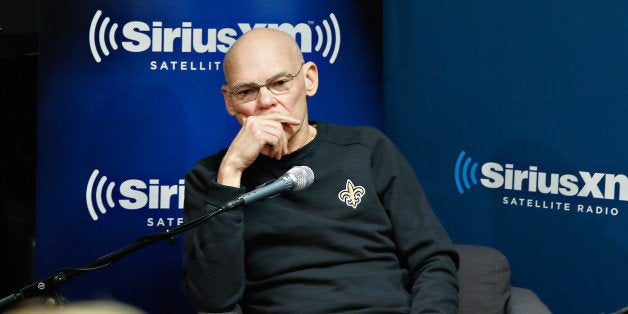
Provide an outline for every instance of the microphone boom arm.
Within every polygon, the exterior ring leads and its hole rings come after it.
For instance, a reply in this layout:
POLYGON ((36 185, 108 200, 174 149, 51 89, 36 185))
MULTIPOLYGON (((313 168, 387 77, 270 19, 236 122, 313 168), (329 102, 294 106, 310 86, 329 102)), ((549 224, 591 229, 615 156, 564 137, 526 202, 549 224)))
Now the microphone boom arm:
POLYGON ((79 268, 62 268, 47 278, 30 284, 20 289, 19 292, 0 299, 0 310, 6 309, 22 300, 37 296, 52 296, 45 301, 56 306, 64 303, 58 292, 59 287, 78 275, 93 270, 99 269, 111 264, 126 255, 147 246, 163 240, 169 239, 171 243, 175 243, 177 234, 190 230, 217 214, 242 207, 250 203, 290 190, 298 191, 308 187, 314 180, 314 174, 308 166, 295 166, 284 175, 272 182, 250 192, 241 195, 217 208, 209 208, 210 211, 192 220, 183 223, 171 229, 167 229, 158 233, 142 236, 130 244, 103 256, 79 268))
POLYGON ((111 264, 126 255, 157 242, 168 239, 174 244, 177 241, 175 235, 184 232, 193 228, 204 222, 217 214, 244 206, 244 202, 236 202, 232 201, 219 208, 209 212, 197 218, 181 224, 171 229, 167 229, 158 233, 146 235, 139 238, 132 243, 97 259, 90 263, 78 268, 64 268, 60 269, 52 275, 42 280, 30 284, 20 289, 18 293, 15 293, 0 299, 0 310, 5 310, 22 300, 39 296, 48 296, 45 302, 55 305, 60 305, 64 303, 63 299, 58 292, 59 287, 78 275, 93 270, 99 269, 111 264))

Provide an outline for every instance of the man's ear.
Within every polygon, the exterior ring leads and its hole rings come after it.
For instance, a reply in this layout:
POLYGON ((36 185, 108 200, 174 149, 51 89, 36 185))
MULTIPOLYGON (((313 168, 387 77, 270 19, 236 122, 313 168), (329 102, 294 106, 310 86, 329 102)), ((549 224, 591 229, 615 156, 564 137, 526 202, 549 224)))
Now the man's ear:
POLYGON ((305 74, 304 78, 306 93, 307 96, 312 96, 316 94, 318 87, 318 70, 316 64, 310 61, 305 64, 304 67, 305 74))
POLYGON ((226 109, 228 113, 232 116, 234 116, 236 115, 235 110, 233 107, 233 102, 232 104, 231 98, 227 90, 227 86, 225 85, 224 84, 221 88, 225 104, 226 109))

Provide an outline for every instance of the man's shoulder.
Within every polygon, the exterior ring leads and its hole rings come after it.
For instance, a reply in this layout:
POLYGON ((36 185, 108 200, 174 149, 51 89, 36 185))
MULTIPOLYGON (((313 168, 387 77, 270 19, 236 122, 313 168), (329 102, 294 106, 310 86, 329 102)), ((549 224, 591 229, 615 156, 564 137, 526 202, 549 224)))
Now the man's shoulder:
POLYGON ((382 139, 387 139, 386 135, 381 131, 375 127, 367 125, 342 125, 331 123, 322 123, 327 130, 327 140, 335 143, 342 144, 361 143, 367 145, 374 143, 382 139))

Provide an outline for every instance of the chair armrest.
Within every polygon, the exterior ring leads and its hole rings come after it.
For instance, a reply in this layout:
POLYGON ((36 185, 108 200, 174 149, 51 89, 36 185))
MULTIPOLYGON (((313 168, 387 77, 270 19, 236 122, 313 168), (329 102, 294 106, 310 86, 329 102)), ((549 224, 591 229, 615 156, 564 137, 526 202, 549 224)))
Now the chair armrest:
POLYGON ((506 313, 513 314, 519 314, 517 313, 526 314, 530 313, 541 314, 548 314, 552 312, 549 309, 534 292, 529 289, 518 287, 511 287, 511 294, 507 304, 507 309, 506 313))

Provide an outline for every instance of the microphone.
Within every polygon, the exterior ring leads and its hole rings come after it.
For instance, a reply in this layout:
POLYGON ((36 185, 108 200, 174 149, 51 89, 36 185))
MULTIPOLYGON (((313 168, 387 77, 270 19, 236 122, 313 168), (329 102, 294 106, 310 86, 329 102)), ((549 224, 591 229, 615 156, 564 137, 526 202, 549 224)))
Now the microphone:
POLYGON ((223 210, 228 210, 237 208, 281 193, 287 191, 300 191, 310 186, 314 180, 314 174, 311 168, 307 166, 294 166, 282 176, 274 180, 264 184, 258 187, 254 190, 243 194, 223 205, 223 210))

